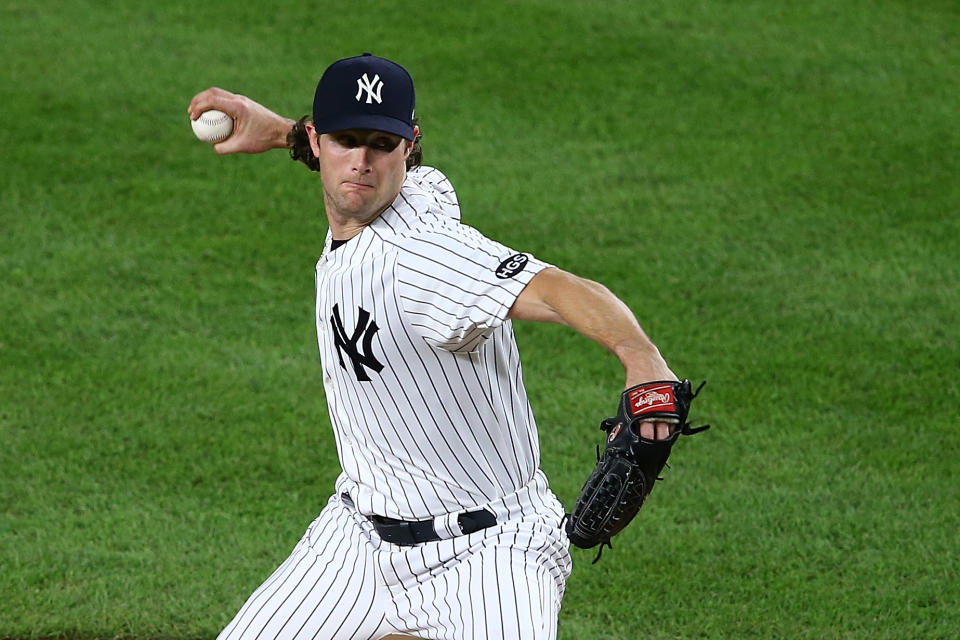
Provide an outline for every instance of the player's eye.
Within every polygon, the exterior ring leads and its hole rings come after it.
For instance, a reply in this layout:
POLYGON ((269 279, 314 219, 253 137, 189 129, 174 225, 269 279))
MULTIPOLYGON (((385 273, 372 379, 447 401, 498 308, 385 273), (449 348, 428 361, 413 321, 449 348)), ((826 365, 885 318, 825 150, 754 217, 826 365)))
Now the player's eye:
POLYGON ((340 145, 349 148, 356 148, 359 144, 357 137, 351 134, 340 134, 335 137, 336 142, 340 145))
POLYGON ((371 143, 371 147, 377 150, 389 152, 394 150, 400 143, 400 138, 376 137, 371 143))

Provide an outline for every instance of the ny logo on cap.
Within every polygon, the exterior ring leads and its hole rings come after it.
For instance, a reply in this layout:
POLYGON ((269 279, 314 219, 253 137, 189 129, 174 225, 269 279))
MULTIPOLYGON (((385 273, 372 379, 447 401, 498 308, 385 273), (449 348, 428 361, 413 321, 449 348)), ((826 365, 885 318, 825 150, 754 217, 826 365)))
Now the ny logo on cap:
POLYGON ((357 79, 358 89, 355 99, 359 102, 364 91, 366 91, 366 104, 371 104, 374 99, 378 104, 382 104, 381 94, 381 90, 383 86, 383 82, 379 80, 379 76, 377 73, 371 81, 366 72, 361 77, 357 79))

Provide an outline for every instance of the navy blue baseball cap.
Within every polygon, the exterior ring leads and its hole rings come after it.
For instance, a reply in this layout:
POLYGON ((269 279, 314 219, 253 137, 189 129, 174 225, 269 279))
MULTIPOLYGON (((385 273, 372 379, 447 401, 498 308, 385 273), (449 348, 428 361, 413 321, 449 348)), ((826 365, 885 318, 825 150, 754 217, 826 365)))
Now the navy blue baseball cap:
POLYGON ((364 129, 381 131, 401 136, 408 140, 413 140, 413 121, 415 106, 415 92, 412 78, 403 67, 391 61, 365 53, 360 56, 339 60, 328 67, 319 81, 315 94, 313 109, 313 121, 318 134, 351 129, 364 129))

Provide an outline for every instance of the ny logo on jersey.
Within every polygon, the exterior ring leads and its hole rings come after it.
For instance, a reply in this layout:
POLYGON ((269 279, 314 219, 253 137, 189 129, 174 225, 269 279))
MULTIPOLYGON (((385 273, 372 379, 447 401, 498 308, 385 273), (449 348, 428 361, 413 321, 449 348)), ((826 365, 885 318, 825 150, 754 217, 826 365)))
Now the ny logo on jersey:
POLYGON ((378 104, 382 104, 381 93, 383 86, 383 82, 379 80, 379 75, 375 74, 374 78, 370 80, 365 72, 361 78, 357 78, 358 90, 355 99, 359 102, 364 91, 366 91, 366 104, 371 104, 374 99, 378 104))
POLYGON ((344 351, 350 359, 358 381, 363 382, 370 381, 365 368, 369 368, 376 372, 380 372, 384 367, 372 353, 372 340, 378 329, 376 322, 370 319, 370 313, 358 306, 358 322, 351 337, 347 336, 339 311, 338 304, 334 304, 330 321, 334 329, 334 341, 341 367, 346 369, 343 357, 344 351), (362 355, 358 350, 357 346, 362 335, 362 355))

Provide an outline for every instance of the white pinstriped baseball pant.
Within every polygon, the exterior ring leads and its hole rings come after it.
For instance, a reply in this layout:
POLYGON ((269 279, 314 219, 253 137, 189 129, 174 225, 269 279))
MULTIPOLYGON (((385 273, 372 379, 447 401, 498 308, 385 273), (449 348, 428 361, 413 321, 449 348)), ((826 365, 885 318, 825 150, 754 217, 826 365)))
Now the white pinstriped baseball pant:
POLYGON ((248 599, 231 623, 221 633, 217 640, 377 640, 397 633, 430 640, 555 640, 557 615, 571 566, 567 539, 560 528, 561 508, 541 509, 534 515, 510 520, 471 534, 413 546, 399 546, 382 541, 367 518, 357 513, 350 504, 335 494, 287 559, 248 599))

